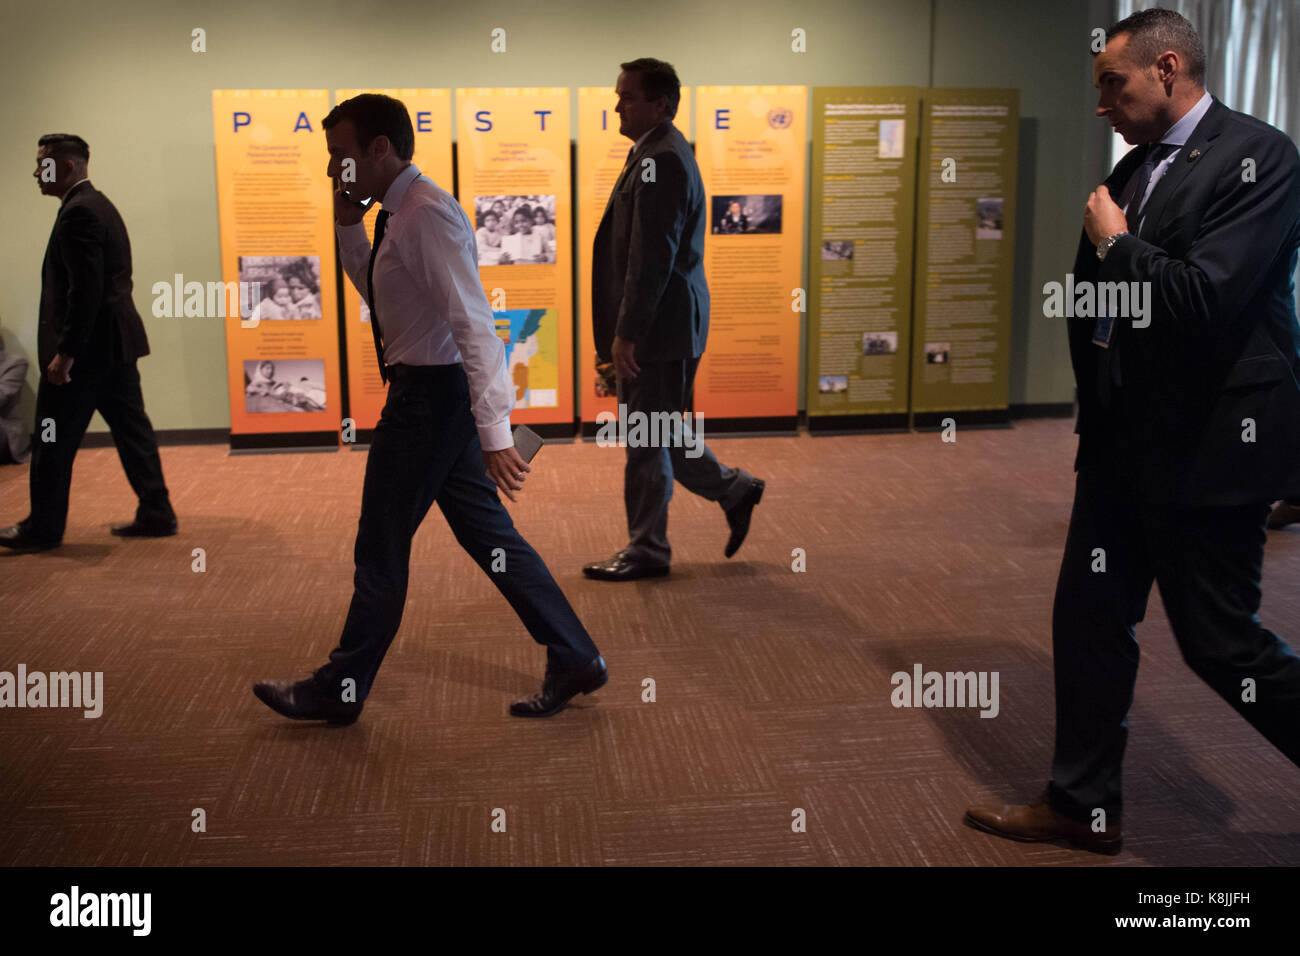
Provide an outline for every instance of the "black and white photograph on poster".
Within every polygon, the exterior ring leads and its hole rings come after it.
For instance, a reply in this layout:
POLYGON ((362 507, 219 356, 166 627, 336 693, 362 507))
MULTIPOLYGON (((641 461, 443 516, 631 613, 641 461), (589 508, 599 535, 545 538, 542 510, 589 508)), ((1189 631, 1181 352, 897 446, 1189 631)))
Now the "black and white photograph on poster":
POLYGON ((976 234, 976 239, 1001 239, 1003 224, 1003 198, 979 198, 977 204, 978 224, 976 234))
POLYGON ((925 360, 927 364, 948 364, 950 348, 950 343, 925 343, 925 360))
POLYGON ((325 369, 324 359, 253 359, 244 361, 245 397, 246 411, 250 413, 293 412, 317 412, 326 410, 325 369))
POLYGON ((879 123, 878 150, 878 158, 903 158, 905 154, 905 142, 904 138, 906 121, 901 119, 882 119, 879 123))
POLYGON ((848 388, 847 375, 828 375, 826 376, 820 376, 818 384, 819 393, 826 394, 832 394, 846 392, 848 388))
POLYGON ((895 330, 886 332, 867 332, 863 334, 862 350, 864 355, 891 355, 897 353, 898 334, 895 330))
POLYGON ((854 253, 854 242, 850 240, 825 240, 822 244, 822 251, 821 258, 825 261, 837 261, 852 260, 854 253))
POLYGON ((782 210, 783 196, 777 195, 713 195, 711 204, 712 222, 712 233, 716 235, 747 234, 778 234, 782 232, 782 210))
POLYGON ((475 232, 480 266, 502 265, 550 264, 556 262, 556 234, 555 219, 556 197, 552 195, 487 195, 475 197, 475 232))
POLYGON ((322 319, 320 299, 320 261, 318 256, 242 256, 237 260, 242 299, 241 314, 260 320, 291 319, 322 319))

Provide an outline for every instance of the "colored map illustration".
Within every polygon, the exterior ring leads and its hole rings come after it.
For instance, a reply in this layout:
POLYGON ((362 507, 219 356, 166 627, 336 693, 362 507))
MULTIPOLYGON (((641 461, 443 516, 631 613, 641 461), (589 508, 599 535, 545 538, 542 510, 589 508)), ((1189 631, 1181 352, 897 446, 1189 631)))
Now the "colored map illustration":
POLYGON ((508 370, 515 387, 516 408, 556 407, 558 403, 558 366, 557 313, 555 309, 494 310, 497 333, 506 344, 508 370))

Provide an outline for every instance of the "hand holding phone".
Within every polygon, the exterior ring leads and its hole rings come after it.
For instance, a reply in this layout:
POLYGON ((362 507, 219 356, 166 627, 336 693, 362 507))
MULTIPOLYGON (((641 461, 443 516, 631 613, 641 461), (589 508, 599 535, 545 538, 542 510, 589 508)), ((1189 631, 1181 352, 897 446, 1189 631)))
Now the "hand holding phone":
POLYGON ((543 444, 541 437, 526 426, 519 425, 512 435, 515 445, 499 450, 482 453, 485 469, 488 476, 511 501, 516 501, 515 492, 522 490, 526 474, 531 470, 529 463, 543 444))
POLYGON ((530 463, 544 443, 543 439, 534 431, 525 425, 518 425, 514 432, 513 436, 516 448, 526 463, 530 463))
POLYGON ((334 211, 336 222, 345 226, 357 224, 363 220, 372 200, 368 198, 363 201, 358 201, 353 198, 349 190, 344 189, 342 182, 336 178, 334 194, 334 211))

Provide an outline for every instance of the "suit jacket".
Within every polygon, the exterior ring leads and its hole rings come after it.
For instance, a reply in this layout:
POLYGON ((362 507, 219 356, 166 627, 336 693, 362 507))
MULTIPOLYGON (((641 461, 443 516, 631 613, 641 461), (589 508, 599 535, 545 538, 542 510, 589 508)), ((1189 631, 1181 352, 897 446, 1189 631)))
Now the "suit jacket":
POLYGON ((26 379, 28 364, 26 359, 0 348, 0 441, 8 450, 8 458, 0 453, 0 461, 22 462, 27 459, 30 446, 30 423, 21 416, 19 406, 20 394, 26 379))
POLYGON ((42 286, 38 332, 38 356, 43 371, 57 353, 76 358, 72 373, 128 363, 150 353, 144 326, 132 300, 132 273, 130 243, 125 225, 111 201, 87 181, 77 185, 63 200, 49 239, 42 269, 42 286))
MULTIPOLYGON (((1292 284, 1300 238, 1300 154, 1285 133, 1214 101, 1149 196, 1139 236, 1121 237, 1100 263, 1086 235, 1082 236, 1074 269, 1076 282, 1150 282, 1150 327, 1134 329, 1131 318, 1117 319, 1113 338, 1123 390, 1122 412, 1113 415, 1101 406, 1097 383, 1100 348, 1092 343, 1093 319, 1070 319, 1069 340, 1079 399, 1077 468, 1118 453, 1126 456, 1145 501, 1182 506, 1227 506, 1294 496, 1300 489, 1300 333, 1292 284)), ((1122 158, 1105 183, 1116 197, 1145 158, 1146 149, 1139 146, 1122 158)))
POLYGON ((592 294, 594 337, 598 357, 609 362, 614 336, 636 343, 637 362, 698 358, 704 351, 708 333, 709 295, 703 267, 704 239, 709 220, 702 178, 688 142, 669 121, 654 129, 634 152, 612 192, 595 237, 592 270, 592 294), (655 181, 643 182, 643 159, 654 159, 655 181))

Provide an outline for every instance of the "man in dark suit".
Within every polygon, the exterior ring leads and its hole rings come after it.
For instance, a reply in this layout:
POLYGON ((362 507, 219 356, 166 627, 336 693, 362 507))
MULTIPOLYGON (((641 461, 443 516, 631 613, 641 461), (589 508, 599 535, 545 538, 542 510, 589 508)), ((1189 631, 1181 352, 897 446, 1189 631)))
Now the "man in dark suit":
POLYGON ((112 527, 113 535, 154 537, 176 534, 177 524, 164 479, 156 438, 144 408, 136 360, 150 353, 144 327, 132 300, 131 248, 125 226, 114 205, 88 179, 89 146, 79 136, 52 133, 39 139, 35 176, 43 194, 60 198, 61 204, 47 247, 43 268, 38 334, 39 361, 46 373, 37 387, 36 434, 30 468, 31 515, 0 532, 0 546, 33 552, 59 546, 66 524, 73 460, 93 413, 98 410, 108 424, 128 479, 140 502, 133 522, 112 527))
MULTIPOLYGON (((672 123, 680 98, 680 81, 671 65, 649 57, 622 64, 616 87, 621 134, 634 141, 628 161, 611 194, 595 238, 592 269, 593 336, 599 361, 614 363, 620 401, 628 415, 686 414, 693 404, 693 383, 708 335, 709 295, 703 267, 704 238, 710 221, 702 181, 690 146, 672 123)), ((680 440, 663 440, 649 447, 627 446, 624 495, 630 543, 613 557, 584 566, 584 574, 595 579, 621 581, 668 574, 671 557, 666 528, 674 478, 694 493, 721 504, 731 530, 724 554, 730 558, 742 544, 765 484, 742 470, 723 466, 701 442, 698 456, 687 456, 685 434, 680 440)))
POLYGON ((1203 90, 1204 53, 1192 24, 1170 10, 1140 11, 1112 27, 1094 64, 1099 110, 1134 148, 1089 198, 1074 275, 1077 282, 1149 283, 1149 310, 1139 317, 1111 308, 1108 317, 1070 320, 1070 343, 1079 401, 1076 493, 1055 600, 1053 630, 1057 738, 1050 782, 1041 803, 967 811, 967 824, 1016 840, 1066 842, 1095 852, 1117 853, 1122 845, 1121 766, 1140 653, 1134 634, 1156 580, 1180 651, 1191 669, 1292 761, 1300 764, 1300 659, 1258 619, 1268 502, 1300 492, 1300 445, 1294 434, 1300 415, 1300 332, 1291 282, 1300 245, 1300 160, 1295 145, 1277 129, 1226 107, 1203 90))

